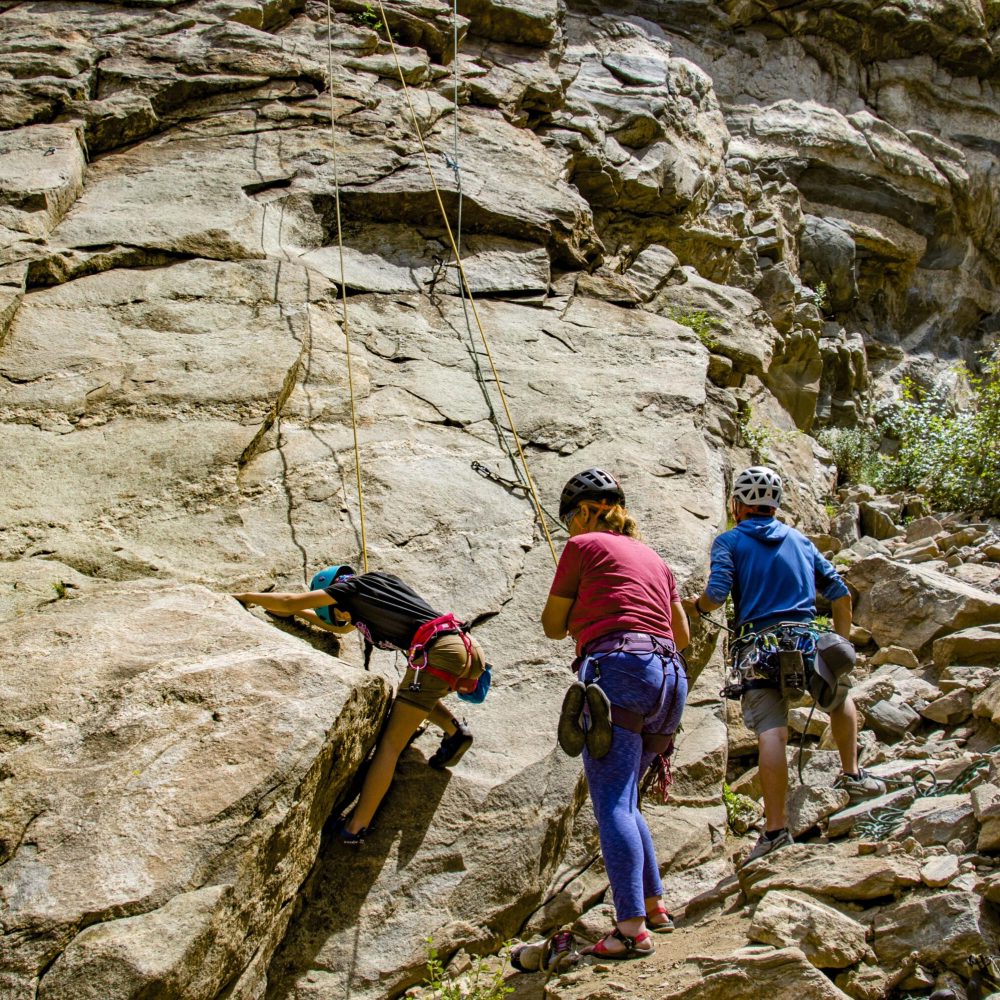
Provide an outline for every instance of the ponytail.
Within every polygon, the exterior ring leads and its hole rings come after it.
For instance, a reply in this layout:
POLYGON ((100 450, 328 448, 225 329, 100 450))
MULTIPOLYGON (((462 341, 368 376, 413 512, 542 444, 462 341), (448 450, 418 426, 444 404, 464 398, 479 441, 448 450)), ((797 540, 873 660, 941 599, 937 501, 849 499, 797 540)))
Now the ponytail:
POLYGON ((603 530, 614 531, 637 540, 642 538, 636 521, 621 504, 614 504, 599 513, 598 521, 603 530))

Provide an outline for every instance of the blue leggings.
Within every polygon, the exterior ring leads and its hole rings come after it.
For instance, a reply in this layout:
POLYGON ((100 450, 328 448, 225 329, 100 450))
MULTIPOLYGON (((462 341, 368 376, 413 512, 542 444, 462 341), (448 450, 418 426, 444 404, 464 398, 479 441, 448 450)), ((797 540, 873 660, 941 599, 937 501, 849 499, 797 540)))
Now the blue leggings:
MULTIPOLYGON (((618 922, 645 915, 645 898, 662 896, 663 889, 653 842, 647 825, 638 807, 638 782, 656 755, 642 750, 642 736, 615 725, 611 751, 604 757, 595 761, 585 749, 583 761, 618 922)), ((580 680, 599 684, 612 703, 648 717, 660 703, 661 685, 666 685, 662 707, 656 716, 647 722, 647 732, 673 733, 678 726, 687 695, 687 679, 678 657, 657 654, 616 652, 584 660, 580 668, 580 680)))

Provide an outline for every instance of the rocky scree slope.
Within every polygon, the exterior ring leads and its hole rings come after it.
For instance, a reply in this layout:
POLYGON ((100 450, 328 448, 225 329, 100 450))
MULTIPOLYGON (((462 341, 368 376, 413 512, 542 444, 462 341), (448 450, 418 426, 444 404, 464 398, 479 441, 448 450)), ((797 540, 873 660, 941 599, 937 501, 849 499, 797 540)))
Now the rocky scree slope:
MULTIPOLYGON (((488 950, 522 929, 570 920, 602 895, 592 828, 577 765, 554 752, 555 715, 570 653, 541 640, 536 622, 553 566, 523 493, 474 473, 475 460, 512 479, 509 437, 482 343, 469 333, 433 191, 390 47, 363 2, 323 4, 283 0, 164 0, 130 3, 0 2, 0 411, 4 488, 0 495, 1 710, 0 983, 10 997, 391 996, 421 978, 427 933, 444 949, 488 950), (317 568, 361 555, 334 210, 333 106, 344 228, 344 270, 372 566, 397 571, 437 605, 474 621, 499 670, 495 694, 472 716, 477 744, 453 775, 427 775, 428 735, 407 755, 363 861, 320 845, 323 824, 372 744, 401 664, 379 654, 372 677, 359 673, 358 649, 247 614, 222 595, 233 588, 302 586, 317 568)), ((970 356, 996 333, 996 11, 974 5, 860 5, 834 15, 817 6, 463 2, 456 51, 450 5, 429 0, 384 6, 436 181, 454 224, 456 121, 465 269, 536 481, 548 506, 569 474, 594 463, 616 469, 647 536, 693 588, 722 517, 725 476, 764 439, 789 482, 788 511, 805 529, 824 532, 831 473, 807 429, 855 421, 874 382, 970 356)), ((722 661, 706 642, 677 760, 676 804, 656 818, 665 864, 689 869, 724 852, 721 788, 729 747, 718 691, 722 661)))

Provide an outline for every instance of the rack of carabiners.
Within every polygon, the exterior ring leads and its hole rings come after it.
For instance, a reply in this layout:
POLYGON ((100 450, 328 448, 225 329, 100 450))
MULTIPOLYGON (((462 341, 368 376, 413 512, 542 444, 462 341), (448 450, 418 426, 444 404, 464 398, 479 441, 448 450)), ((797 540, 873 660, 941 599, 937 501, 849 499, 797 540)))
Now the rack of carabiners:
MULTIPOLYGON (((739 700, 748 682, 756 681, 769 682, 781 687, 779 660, 781 652, 800 652, 803 661, 815 654, 819 634, 830 630, 827 626, 816 623, 780 622, 757 631, 742 631, 732 642, 731 664, 726 683, 720 693, 727 698, 739 700)), ((804 688, 804 676, 800 686, 804 688)))
MULTIPOLYGON (((991 757, 1000 751, 1000 743, 986 751, 983 756, 966 767, 950 782, 939 785, 935 775, 925 767, 902 779, 880 778, 889 788, 902 788, 912 784, 916 798, 938 797, 964 792, 970 788, 981 774, 989 768, 991 757)), ((854 831, 866 840, 880 840, 888 836, 902 824, 907 809, 895 806, 884 806, 872 810, 854 823, 854 831)))

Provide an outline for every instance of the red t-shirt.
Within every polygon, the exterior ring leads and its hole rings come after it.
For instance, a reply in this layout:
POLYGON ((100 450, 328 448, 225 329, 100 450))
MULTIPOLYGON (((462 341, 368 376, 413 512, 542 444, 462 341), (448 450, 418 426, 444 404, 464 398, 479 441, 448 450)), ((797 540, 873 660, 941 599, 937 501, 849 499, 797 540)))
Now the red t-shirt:
POLYGON ((568 631, 576 641, 578 654, 590 640, 614 631, 636 631, 673 639, 671 624, 671 604, 680 601, 676 580, 664 560, 650 547, 630 537, 612 532, 591 532, 570 538, 561 555, 550 591, 551 595, 575 600, 568 621, 568 631))

